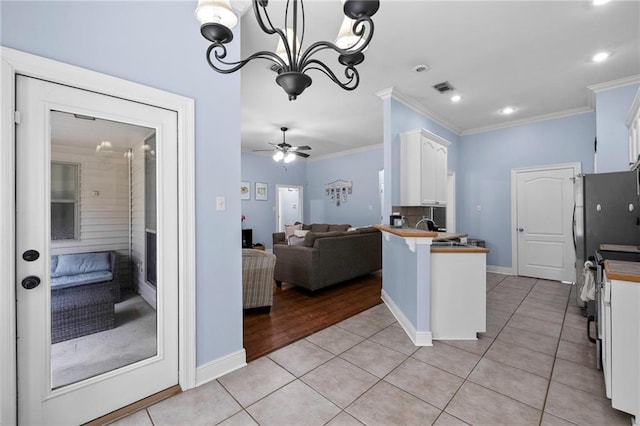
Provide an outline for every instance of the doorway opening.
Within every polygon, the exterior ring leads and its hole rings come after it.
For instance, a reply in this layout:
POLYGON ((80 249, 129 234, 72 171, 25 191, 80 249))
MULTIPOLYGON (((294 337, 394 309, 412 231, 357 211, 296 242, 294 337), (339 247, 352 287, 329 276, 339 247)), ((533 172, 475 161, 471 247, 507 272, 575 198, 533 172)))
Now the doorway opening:
POLYGON ((285 232, 285 225, 291 225, 297 222, 303 223, 303 186, 283 185, 276 185, 276 232, 285 232))

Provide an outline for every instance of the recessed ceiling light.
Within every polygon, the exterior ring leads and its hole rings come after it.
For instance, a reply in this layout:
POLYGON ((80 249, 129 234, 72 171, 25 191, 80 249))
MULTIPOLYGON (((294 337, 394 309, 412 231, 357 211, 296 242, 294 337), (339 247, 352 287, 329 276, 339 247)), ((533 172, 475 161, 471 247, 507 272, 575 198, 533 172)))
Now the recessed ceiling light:
POLYGON ((611 1, 609 0, 593 0, 592 3, 595 6, 601 6, 611 1))
POLYGON ((458 94, 451 96, 451 101, 455 103, 459 102, 462 98, 462 96, 458 94))
POLYGON ((604 61, 609 58, 610 54, 609 52, 604 51, 596 54, 592 57, 592 61, 598 63, 596 62, 600 62, 604 61))
POLYGON ((509 115, 514 113, 517 109, 514 107, 510 106, 506 106, 500 110, 500 113, 504 115, 509 115))
POLYGON ((426 64, 419 64, 414 67, 413 70, 418 73, 426 72, 430 67, 426 64))

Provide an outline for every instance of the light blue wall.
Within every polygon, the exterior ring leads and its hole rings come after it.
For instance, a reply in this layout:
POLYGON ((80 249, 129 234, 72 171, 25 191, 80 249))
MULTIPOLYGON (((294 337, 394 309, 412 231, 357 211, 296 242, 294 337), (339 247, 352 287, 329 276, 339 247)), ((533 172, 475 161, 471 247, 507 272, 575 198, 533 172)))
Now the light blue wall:
POLYGON ((306 176, 307 164, 303 161, 295 161, 286 165, 281 162, 276 163, 270 156, 264 156, 248 153, 242 153, 242 167, 241 172, 243 181, 249 181, 251 189, 251 200, 241 200, 242 213, 246 216, 244 227, 253 229, 253 243, 261 242, 268 248, 272 248, 272 233, 276 232, 275 203, 275 188, 276 184, 283 185, 303 186, 304 190, 304 198, 307 199, 306 176), (268 201, 255 201, 255 182, 268 183, 268 201))
POLYGON ((602 92, 596 94, 596 119, 598 146, 598 161, 597 172, 600 173, 629 170, 628 142, 628 130, 626 126, 626 120, 633 101, 639 87, 638 83, 627 86, 602 92))
MULTIPOLYGON (((238 195, 240 176, 240 74, 220 75, 210 70, 205 60, 206 42, 199 33, 199 26, 194 17, 195 1, 57 2, 21 2, 2 1, 1 42, 4 46, 32 53, 182 95, 195 99, 196 282, 197 300, 196 314, 197 364, 201 365, 242 349, 240 202, 238 195), (226 196, 226 211, 215 211, 215 196, 226 196)), ((237 42, 229 52, 229 59, 239 58, 237 42)), ((240 31, 238 26, 235 39, 239 42, 240 31)))
POLYGON ((380 223, 381 208, 378 173, 383 167, 383 160, 382 147, 369 150, 342 155, 337 157, 307 162, 307 180, 308 184, 305 197, 305 222, 311 218, 318 219, 323 218, 323 223, 347 223, 353 226, 363 226, 380 223), (330 197, 325 195, 324 185, 340 179, 353 182, 353 191, 348 196, 348 201, 338 206, 330 201, 330 197))
POLYGON ((390 180, 391 198, 392 205, 400 205, 400 133, 423 128, 445 139, 451 143, 448 149, 448 169, 454 171, 458 170, 458 142, 459 136, 455 133, 447 129, 420 113, 400 102, 392 98, 390 107, 391 121, 391 158, 390 163, 392 168, 390 180))
POLYGON ((511 170, 515 168, 530 167, 573 162, 582 162, 582 173, 589 173, 593 171, 593 143, 595 136, 595 113, 586 113, 578 115, 460 137, 459 147, 457 183, 457 229, 473 238, 485 239, 490 252, 486 261, 489 266, 511 267, 511 170), (480 206, 481 211, 477 211, 476 206, 480 206))

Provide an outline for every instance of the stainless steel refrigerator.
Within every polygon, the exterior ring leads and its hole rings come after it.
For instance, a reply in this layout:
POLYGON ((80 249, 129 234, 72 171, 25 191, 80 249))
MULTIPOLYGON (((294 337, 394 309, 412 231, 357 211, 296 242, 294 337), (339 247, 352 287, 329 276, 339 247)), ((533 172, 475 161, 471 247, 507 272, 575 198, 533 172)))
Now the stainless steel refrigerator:
POLYGON ((585 304, 580 298, 583 282, 582 274, 585 261, 599 249, 601 244, 640 245, 640 184, 638 171, 619 172, 581 175, 575 179, 574 234, 574 241, 576 249, 576 295, 578 306, 584 308, 585 304))

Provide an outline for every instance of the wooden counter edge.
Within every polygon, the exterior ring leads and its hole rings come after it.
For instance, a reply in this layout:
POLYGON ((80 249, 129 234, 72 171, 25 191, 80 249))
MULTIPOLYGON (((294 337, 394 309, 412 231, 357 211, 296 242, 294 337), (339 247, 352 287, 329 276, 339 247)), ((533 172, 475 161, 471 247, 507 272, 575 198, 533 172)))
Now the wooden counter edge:
MULTIPOLYGON (((620 273, 612 270, 608 260, 605 260, 605 269, 607 273, 607 277, 610 279, 632 282, 636 283, 640 283, 640 275, 636 274, 620 273)), ((626 262, 629 263, 636 263, 634 262, 626 262)))
POLYGON ((373 227, 382 231, 390 233, 403 238, 432 238, 435 240, 443 240, 467 237, 469 234, 457 233, 450 233, 427 231, 411 228, 394 228, 388 225, 378 224, 374 224, 373 227))
POLYGON ((489 249, 481 247, 431 247, 431 253, 451 253, 455 254, 460 253, 489 253, 489 249))

